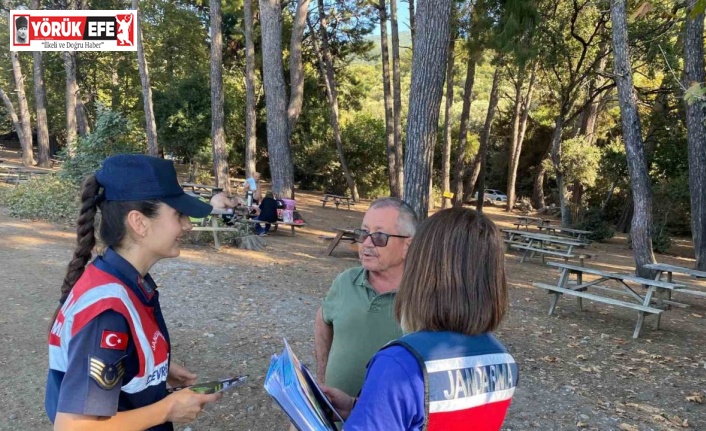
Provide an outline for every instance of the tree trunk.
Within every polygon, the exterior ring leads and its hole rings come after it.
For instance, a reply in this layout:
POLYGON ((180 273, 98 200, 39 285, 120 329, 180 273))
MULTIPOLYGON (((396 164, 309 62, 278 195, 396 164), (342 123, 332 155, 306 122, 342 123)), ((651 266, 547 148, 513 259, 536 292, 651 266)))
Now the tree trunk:
POLYGON ((421 220, 426 219, 429 205, 429 183, 431 175, 430 166, 436 141, 440 106, 443 89, 445 69, 449 41, 452 0, 420 0, 418 6, 416 42, 412 62, 412 74, 409 98, 409 111, 407 125, 407 147, 405 163, 405 181, 404 196, 421 220))
POLYGON ((631 236, 636 267, 636 274, 645 277, 651 277, 653 271, 645 270, 642 265, 655 262, 653 253, 650 228, 652 224, 652 199, 650 182, 641 134, 640 119, 636 108, 628 46, 627 20, 625 0, 613 0, 611 4, 612 38, 613 43, 615 78, 618 94, 628 167, 630 175, 634 206, 634 214, 631 226, 631 236))
POLYGON ((552 140, 552 146, 551 157, 556 176, 558 189, 561 214, 561 219, 562 227, 569 227, 571 224, 571 215, 568 204, 566 185, 564 179, 564 175, 561 164, 562 138, 563 129, 568 102, 562 98, 560 107, 560 111, 555 120, 555 125, 552 140))
POLYGON ((453 191, 454 195, 453 202, 454 206, 462 206, 464 201, 464 170, 467 152, 467 138, 470 113, 474 83, 475 69, 476 63, 473 56, 469 56, 464 87, 463 101, 459 132, 458 143, 456 151, 457 156, 454 168, 454 182, 453 191))
POLYGON ((508 194, 507 211, 512 211, 516 200, 516 184, 517 174, 524 138, 526 131, 529 113, 531 105, 536 74, 539 62, 535 61, 533 65, 526 96, 521 103, 521 116, 517 125, 517 130, 513 132, 513 141, 517 141, 513 145, 513 150, 510 154, 510 161, 508 171, 507 196, 508 194))
POLYGON ((446 96, 444 116, 444 139, 442 153, 442 182, 441 186, 442 196, 442 204, 441 208, 445 209, 451 206, 451 199, 446 197, 445 194, 450 192, 451 150, 452 143, 451 130, 451 117, 453 104, 454 90, 454 61, 455 35, 451 33, 446 71, 446 96))
POLYGON ((255 56, 254 47, 253 18, 252 0, 244 0, 245 49, 246 57, 246 72, 245 77, 246 99, 246 123, 245 164, 246 178, 252 177, 256 171, 256 121, 257 123, 256 110, 255 81, 255 56))
POLYGON ((409 19, 410 33, 412 44, 412 50, 414 50, 414 42, 416 29, 415 0, 408 0, 409 6, 409 19))
POLYGON ((76 150, 77 133, 76 98, 77 89, 74 52, 64 51, 62 54, 64 62, 64 66, 66 75, 66 92, 65 96, 66 124, 66 144, 68 155, 74 157, 76 150))
POLYGON ((0 98, 2 98, 4 106, 10 117, 13 127, 15 130, 21 143, 24 141, 24 132, 13 105, 12 102, 4 91, 0 87, 0 98))
POLYGON ((480 174, 481 166, 480 156, 480 151, 478 151, 473 160, 470 166, 468 167, 464 176, 464 183, 463 187, 464 191, 463 196, 463 202, 469 202, 473 199, 474 189, 480 174))
POLYGON ((136 12, 136 41, 137 49, 138 65, 141 81, 143 97, 143 104, 145 115, 145 127, 148 143, 148 154, 154 156, 158 156, 158 139, 152 100, 152 93, 150 85, 148 66, 146 61, 143 43, 141 23, 141 13, 139 9, 139 0, 132 0, 132 7, 136 12))
POLYGON ((77 121, 78 133, 80 137, 86 137, 90 132, 90 127, 88 117, 84 103, 77 84, 76 103, 76 115, 77 121))
POLYGON ((223 42, 221 24, 221 0, 210 0, 210 27, 211 45, 210 68, 211 92, 212 126, 211 136, 212 140, 213 164, 213 170, 217 186, 223 188, 227 195, 231 195, 224 127, 224 101, 222 71, 222 48, 223 42))
MULTIPOLYGON (((50 166, 50 149, 46 108, 46 95, 44 79, 43 53, 40 50, 33 52, 33 64, 34 88, 37 126, 38 166, 46 168, 50 166)), ((38 4, 35 9, 34 3, 38 0, 34 0, 33 5, 34 10, 38 10, 38 4)))
POLYGON ((522 115, 522 93, 524 81, 524 69, 518 66, 514 84, 515 96, 513 111, 513 118, 512 122, 513 126, 510 146, 508 154, 508 170, 506 190, 507 196, 507 211, 512 211, 516 197, 515 192, 516 169, 515 154, 517 153, 521 115, 522 115))
POLYGON ((481 214, 483 210, 487 153, 489 144, 492 125, 498 101, 498 91, 501 67, 499 63, 495 69, 490 96, 488 109, 484 126, 480 138, 480 143, 478 159, 480 167, 478 179, 478 196, 476 204, 477 211, 481 214))
POLYGON ((386 142, 386 151, 388 162, 388 173, 390 190, 391 196, 402 198, 403 194, 403 184, 398 181, 399 177, 398 172, 401 168, 398 162, 395 144, 394 115, 391 87, 387 33, 387 19, 386 4, 385 0, 380 0, 379 9, 382 64, 384 104, 385 108, 386 142))
POLYGON ((546 169, 543 160, 538 166, 537 172, 534 177, 533 185, 533 189, 532 204, 536 209, 540 210, 545 208, 545 199, 543 187, 545 174, 546 174, 546 169))
POLYGON ((261 29, 263 84, 266 99, 267 127, 267 137, 270 169, 272 176, 272 192, 281 198, 293 198, 293 166, 288 136, 287 91, 284 78, 281 39, 282 35, 281 14, 280 0, 259 0, 261 29))
POLYGON ((290 42, 290 59, 289 69, 290 75, 290 93, 289 104, 287 110, 288 132, 288 139, 290 139, 301 112, 303 103, 304 85, 304 75, 302 61, 302 41, 304 30, 306 26, 306 19, 310 0, 298 0, 297 7, 295 14, 290 42))
POLYGON ((33 142, 31 124, 31 118, 25 91, 24 78, 21 68, 18 52, 11 50, 10 55, 17 95, 19 110, 19 125, 22 130, 22 138, 20 139, 22 150, 22 159, 23 165, 29 167, 34 165, 33 146, 33 142))
MULTIPOLYGON (((320 18, 320 22, 319 31, 322 43, 320 50, 315 36, 311 36, 314 44, 314 49, 317 55, 320 67, 322 78, 325 84, 326 92, 329 103, 330 119, 337 151, 344 176, 352 197, 355 202, 359 201, 359 195, 354 178, 350 171, 344 151, 340 127, 339 116, 339 107, 337 97, 337 87, 335 79, 335 73, 329 45, 327 29, 328 28, 324 5, 324 0, 318 0, 318 6, 320 18)), ((315 34, 313 26, 309 23, 311 35, 315 34)))
MULTIPOLYGON (((696 261, 696 270, 706 270, 706 197, 704 193, 706 186, 706 132, 703 99, 686 103, 687 136, 689 149, 689 180, 691 200, 691 218, 692 232, 696 261)), ((684 70, 685 86, 690 87, 694 82, 704 86, 704 51, 703 44, 704 22, 704 12, 692 17, 691 12, 696 4, 696 0, 688 0, 688 5, 684 54, 684 70)))
POLYGON ((396 183, 398 184, 401 192, 404 182, 404 155, 402 138, 401 119, 402 110, 401 103, 401 87, 400 64, 399 36, 397 14, 397 0, 390 0, 390 12, 392 39, 392 81, 394 129, 394 149, 397 170, 396 171, 397 179, 396 183))

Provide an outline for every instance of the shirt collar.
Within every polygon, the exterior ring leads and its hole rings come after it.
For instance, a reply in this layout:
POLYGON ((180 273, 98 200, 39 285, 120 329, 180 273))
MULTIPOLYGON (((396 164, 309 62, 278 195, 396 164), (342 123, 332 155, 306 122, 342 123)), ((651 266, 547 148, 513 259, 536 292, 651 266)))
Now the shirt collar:
POLYGON ((117 277, 133 291, 141 300, 144 304, 149 305, 157 295, 155 282, 148 273, 143 278, 138 271, 126 260, 110 247, 108 247, 102 256, 95 260, 99 268, 108 272, 117 277))

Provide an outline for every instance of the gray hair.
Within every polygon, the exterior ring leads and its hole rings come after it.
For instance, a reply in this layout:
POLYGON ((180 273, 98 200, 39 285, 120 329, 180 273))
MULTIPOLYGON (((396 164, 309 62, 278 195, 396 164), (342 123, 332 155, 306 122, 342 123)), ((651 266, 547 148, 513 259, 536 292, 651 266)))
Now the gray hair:
POLYGON ((398 210, 399 214, 397 220, 397 228, 400 234, 412 237, 415 235, 418 222, 417 215, 411 206, 401 199, 393 197, 383 197, 373 201, 368 209, 394 208, 398 210))

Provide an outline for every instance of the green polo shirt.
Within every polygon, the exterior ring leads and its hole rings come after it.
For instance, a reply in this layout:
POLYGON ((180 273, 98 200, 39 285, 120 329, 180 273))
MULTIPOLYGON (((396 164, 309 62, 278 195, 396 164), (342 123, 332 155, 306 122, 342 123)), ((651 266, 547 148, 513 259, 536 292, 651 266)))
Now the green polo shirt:
POLYGON ((368 271, 359 266, 345 271, 337 276, 322 304, 323 322, 333 326, 333 339, 326 370, 326 385, 340 389, 353 396, 359 393, 365 378, 367 364, 376 352, 387 343, 402 336, 402 332, 394 316, 394 300, 396 291, 378 294, 368 282, 368 271))

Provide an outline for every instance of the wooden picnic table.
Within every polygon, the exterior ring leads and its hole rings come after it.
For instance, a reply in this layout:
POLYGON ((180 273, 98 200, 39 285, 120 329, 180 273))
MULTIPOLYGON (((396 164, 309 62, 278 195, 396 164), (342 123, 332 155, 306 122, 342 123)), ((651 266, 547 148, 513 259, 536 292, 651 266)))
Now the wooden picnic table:
POLYGON ((538 226, 540 231, 545 230, 549 232, 557 233, 558 232, 567 234, 575 238, 579 241, 588 241, 586 237, 594 232, 591 231, 578 229, 560 227, 562 226, 553 226, 548 225, 544 226, 538 226))
MULTIPOLYGON (((706 279, 706 272, 689 268, 666 264, 658 263, 647 264, 642 267, 652 270, 657 271, 655 278, 655 280, 662 280, 664 274, 666 274, 666 281, 670 283, 673 282, 673 273, 684 274, 696 278, 706 279)), ((687 288, 677 290, 680 293, 689 294, 706 298, 706 292, 695 290, 694 285, 683 283, 687 288)), ((668 292, 671 300, 671 291, 668 292)))
POLYGON ((191 192, 197 195, 211 197, 216 194, 224 190, 222 187, 201 184, 191 183, 182 183, 181 186, 183 190, 191 189, 191 192))
POLYGON ((527 231, 530 225, 534 225, 539 227, 542 226, 548 226, 552 220, 533 217, 525 216, 518 216, 516 221, 514 224, 519 230, 523 225, 527 231))
POLYGON ((347 205, 349 210, 352 204, 353 206, 355 203, 351 197, 332 194, 324 194, 322 200, 321 198, 322 203, 322 207, 326 207, 326 203, 332 202, 335 206, 337 210, 340 204, 347 205))
MULTIPOLYGON (((203 218, 199 225, 192 227, 192 231, 198 232, 207 231, 212 232, 214 240, 214 247, 218 250, 221 245, 219 234, 221 232, 228 232, 241 231, 237 227, 231 226, 219 226, 218 220, 220 215, 229 215, 234 213, 234 209, 220 209, 214 208, 209 216, 203 218), (209 219, 211 225, 207 226, 209 219)), ((306 223, 293 223, 278 221, 276 222, 268 222, 273 227, 271 232, 277 232, 279 225, 290 227, 292 236, 295 236, 295 228, 306 226, 306 223)), ((266 222, 252 219, 243 216, 231 222, 235 225, 244 225, 251 226, 258 223, 268 223, 266 222)))
POLYGON ((516 230, 504 230, 509 236, 506 242, 509 248, 524 250, 524 253, 520 260, 522 262, 538 253, 542 258, 543 263, 546 256, 550 256, 563 258, 565 262, 570 258, 578 257, 582 266, 585 259, 593 256, 586 253, 575 254, 574 248, 583 248, 587 245, 582 242, 570 239, 545 234, 516 230))
POLYGON ((341 240, 349 240, 354 243, 354 230, 356 229, 350 228, 334 228, 335 231, 337 231, 337 235, 333 238, 331 243, 327 249, 325 253, 326 256, 330 256, 335 248, 339 244, 341 240))
POLYGON ((565 294, 576 296, 579 309, 582 309, 582 299, 588 299, 592 301, 632 309, 638 311, 638 320, 632 337, 638 339, 646 314, 656 314, 655 330, 659 328, 661 315, 667 308, 666 304, 676 304, 671 301, 663 299, 661 293, 685 288, 685 285, 638 277, 630 274, 622 274, 603 271, 599 269, 555 262, 551 262, 546 265, 559 269, 559 278, 556 285, 541 283, 533 283, 534 286, 548 290, 553 296, 550 304, 549 315, 554 313, 560 295, 565 294), (625 301, 593 293, 587 293, 588 288, 604 291, 626 296, 632 301, 625 301), (609 288, 599 284, 611 281, 616 282, 621 289, 609 288), (639 285, 646 289, 644 294, 638 293, 627 282, 639 285), (583 274, 597 276, 592 280, 584 283, 583 274), (576 274, 576 283, 570 283, 569 279, 571 274, 576 274))

